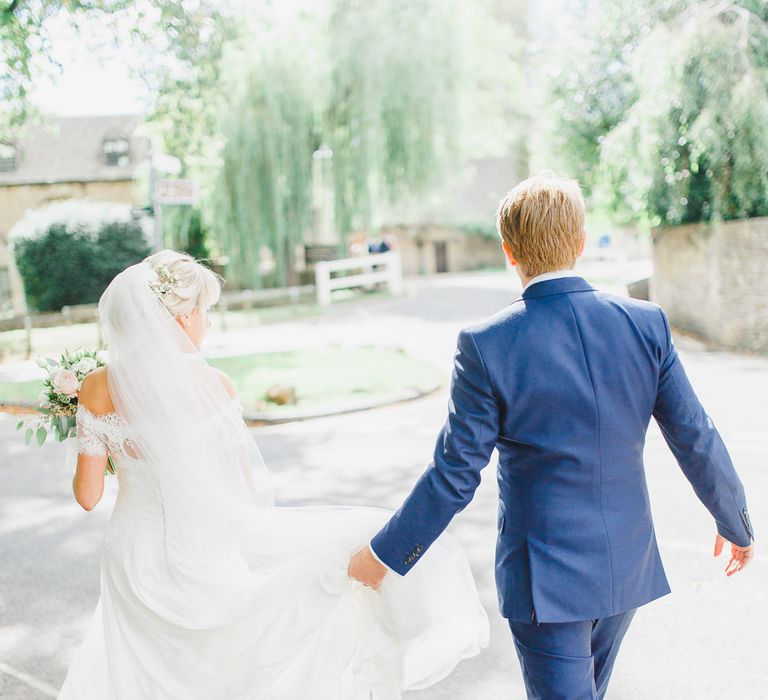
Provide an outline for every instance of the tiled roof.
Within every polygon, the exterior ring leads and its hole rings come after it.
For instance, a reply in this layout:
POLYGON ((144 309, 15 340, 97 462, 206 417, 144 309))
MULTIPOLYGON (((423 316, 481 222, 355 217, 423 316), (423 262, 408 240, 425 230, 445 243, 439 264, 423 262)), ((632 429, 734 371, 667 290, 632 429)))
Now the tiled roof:
POLYGON ((110 181, 131 179, 134 169, 148 156, 149 140, 136 131, 142 122, 140 115, 106 115, 102 116, 68 117, 54 117, 41 124, 30 125, 16 144, 17 153, 15 170, 0 172, 0 186, 9 185, 63 182, 87 182, 110 181), (103 143, 109 138, 127 138, 129 143, 129 163, 122 165, 106 165, 103 143))

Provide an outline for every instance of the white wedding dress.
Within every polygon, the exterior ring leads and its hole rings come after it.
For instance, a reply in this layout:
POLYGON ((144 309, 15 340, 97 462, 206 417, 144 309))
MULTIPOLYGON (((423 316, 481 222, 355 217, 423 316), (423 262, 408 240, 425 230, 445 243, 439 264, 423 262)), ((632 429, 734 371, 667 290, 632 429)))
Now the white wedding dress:
POLYGON ((464 552, 450 536, 440 537, 406 578, 389 573, 377 592, 348 579, 346 568, 350 554, 367 542, 390 516, 382 509, 355 507, 275 507, 269 476, 242 418, 239 403, 229 395, 219 376, 206 365, 148 286, 154 272, 142 263, 118 275, 100 300, 100 312, 110 349, 109 387, 117 412, 97 417, 80 405, 77 416, 80 452, 113 455, 120 490, 105 538, 100 575, 101 594, 83 644, 76 653, 59 696, 60 700, 343 700, 399 698, 404 690, 426 687, 444 678, 463 659, 476 654, 487 644, 488 626, 464 552))

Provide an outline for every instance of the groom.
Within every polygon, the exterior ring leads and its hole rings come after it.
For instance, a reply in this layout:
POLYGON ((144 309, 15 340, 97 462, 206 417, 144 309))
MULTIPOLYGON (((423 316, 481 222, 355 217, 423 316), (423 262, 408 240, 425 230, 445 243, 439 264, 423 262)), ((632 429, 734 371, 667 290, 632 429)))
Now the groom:
POLYGON ((529 698, 575 700, 603 698, 619 647, 637 608, 669 592, 654 533, 643 463, 643 447, 650 418, 654 417, 692 488, 717 523, 716 556, 730 542, 729 575, 742 569, 752 559, 752 530, 741 484, 722 439, 694 393, 673 344, 667 317, 656 304, 601 293, 572 270, 585 245, 585 204, 577 183, 543 173, 518 184, 501 202, 497 219, 504 252, 524 283, 523 295, 490 319, 458 334, 448 419, 437 440, 434 459, 400 509, 364 549, 351 558, 349 575, 376 589, 388 570, 405 576, 452 520, 471 500, 495 447, 499 451, 499 507, 496 576, 501 613, 510 623, 529 698))

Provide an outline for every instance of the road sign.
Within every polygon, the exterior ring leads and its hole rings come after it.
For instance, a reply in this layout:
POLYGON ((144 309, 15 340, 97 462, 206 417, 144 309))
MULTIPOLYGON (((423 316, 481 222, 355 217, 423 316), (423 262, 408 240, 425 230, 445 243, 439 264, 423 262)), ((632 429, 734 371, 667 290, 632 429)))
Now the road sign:
POLYGON ((191 180, 180 180, 158 180, 155 184, 153 198, 155 204, 181 204, 192 205, 196 204, 199 198, 199 190, 196 182, 191 180))

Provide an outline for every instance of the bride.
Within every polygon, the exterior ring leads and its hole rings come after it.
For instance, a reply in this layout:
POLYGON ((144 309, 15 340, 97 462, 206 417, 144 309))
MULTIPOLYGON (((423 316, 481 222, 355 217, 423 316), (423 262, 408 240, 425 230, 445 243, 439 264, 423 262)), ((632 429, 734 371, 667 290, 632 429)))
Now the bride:
POLYGON ((164 250, 121 272, 102 295, 98 310, 109 348, 109 366, 93 372, 83 381, 77 414, 79 455, 72 489, 79 504, 90 511, 101 498, 108 455, 116 465, 119 493, 105 538, 100 573, 101 594, 83 644, 74 657, 59 696, 60 700, 233 700, 237 699, 330 700, 399 698, 404 690, 427 687, 447 676, 460 660, 476 654, 487 643, 488 625, 465 555, 454 540, 445 535, 426 553, 423 563, 406 578, 389 576, 377 592, 347 577, 348 560, 389 518, 387 510, 358 507, 275 507, 269 473, 244 422, 235 389, 225 374, 208 366, 198 350, 209 325, 207 311, 220 295, 219 278, 187 255, 164 250))

